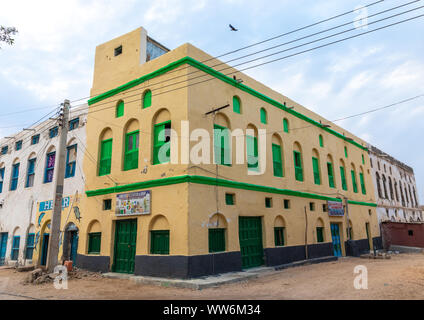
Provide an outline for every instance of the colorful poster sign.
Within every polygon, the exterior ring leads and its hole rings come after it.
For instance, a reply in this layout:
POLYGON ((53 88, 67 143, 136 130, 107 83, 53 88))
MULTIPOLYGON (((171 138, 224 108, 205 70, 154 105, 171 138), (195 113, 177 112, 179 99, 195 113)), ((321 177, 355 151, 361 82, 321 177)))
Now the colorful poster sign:
POLYGON ((115 212, 117 216, 138 215, 146 215, 151 213, 151 190, 141 191, 130 193, 118 194, 116 200, 116 208, 115 212))
MULTIPOLYGON (((44 211, 52 210, 53 208, 53 200, 49 200, 49 201, 40 202, 39 207, 39 212, 44 211)), ((66 197, 62 199, 62 209, 65 208, 69 207, 70 201, 70 197, 66 197)))
POLYGON ((343 202, 329 201, 327 202, 328 208, 328 212, 329 216, 344 216, 344 211, 343 202))

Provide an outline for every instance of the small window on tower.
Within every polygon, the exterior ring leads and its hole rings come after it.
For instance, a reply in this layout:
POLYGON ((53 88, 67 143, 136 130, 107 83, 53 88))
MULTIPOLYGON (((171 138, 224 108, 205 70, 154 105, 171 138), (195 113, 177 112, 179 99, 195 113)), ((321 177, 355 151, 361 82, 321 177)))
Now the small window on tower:
POLYGON ((114 49, 114 56, 118 56, 118 55, 122 54, 122 45, 114 49))

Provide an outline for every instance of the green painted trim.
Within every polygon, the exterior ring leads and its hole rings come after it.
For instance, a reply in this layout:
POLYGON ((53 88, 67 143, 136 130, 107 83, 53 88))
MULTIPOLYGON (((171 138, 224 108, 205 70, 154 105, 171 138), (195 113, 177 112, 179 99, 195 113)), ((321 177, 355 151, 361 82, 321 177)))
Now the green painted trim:
MULTIPOLYGON (((285 189, 281 189, 273 187, 265 186, 214 178, 210 177, 194 175, 185 175, 183 176, 179 176, 152 180, 114 187, 96 190, 86 191, 86 195, 90 197, 114 193, 117 193, 155 187, 171 185, 183 183, 193 183, 207 185, 217 185, 230 188, 247 190, 270 193, 276 194, 280 194, 311 199, 336 201, 340 203, 341 199, 310 193, 285 189)), ((377 205, 373 203, 360 202, 356 201, 349 201, 349 203, 353 204, 376 207, 377 205)))
POLYGON ((368 151, 367 148, 354 141, 350 141, 343 135, 331 129, 324 127, 318 122, 292 109, 289 109, 285 106, 277 101, 272 99, 257 91, 213 69, 190 57, 184 57, 161 68, 153 72, 106 92, 88 100, 88 105, 94 104, 140 84, 146 81, 154 78, 179 67, 184 64, 188 64, 233 86, 258 98, 299 118, 325 131, 354 145, 363 150, 368 151))
POLYGON ((373 203, 362 202, 358 201, 348 200, 349 205, 350 204, 357 205, 361 205, 373 207, 377 207, 377 204, 373 203))

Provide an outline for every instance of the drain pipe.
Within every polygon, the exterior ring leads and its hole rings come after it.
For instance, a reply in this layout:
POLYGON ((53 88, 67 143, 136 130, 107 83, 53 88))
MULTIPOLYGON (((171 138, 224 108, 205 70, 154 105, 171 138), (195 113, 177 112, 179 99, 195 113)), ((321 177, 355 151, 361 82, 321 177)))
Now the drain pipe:
POLYGON ((307 210, 305 205, 304 209, 305 217, 305 256, 307 261, 308 259, 308 249, 307 244, 308 240, 307 235, 308 231, 308 227, 307 210))

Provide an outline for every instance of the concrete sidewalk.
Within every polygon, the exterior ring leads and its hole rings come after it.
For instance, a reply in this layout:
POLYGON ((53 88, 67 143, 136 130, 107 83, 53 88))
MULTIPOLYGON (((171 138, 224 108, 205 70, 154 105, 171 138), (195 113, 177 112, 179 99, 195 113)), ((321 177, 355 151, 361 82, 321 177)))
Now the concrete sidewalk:
POLYGON ((287 268, 317 263, 325 262, 336 261, 338 257, 324 257, 322 258, 304 260, 288 264, 272 267, 262 267, 249 269, 245 271, 228 273, 205 277, 192 279, 172 279, 155 277, 139 276, 129 274, 113 273, 112 272, 103 274, 104 277, 118 279, 127 279, 139 284, 151 284, 166 287, 172 287, 187 288, 199 290, 237 282, 245 281, 272 274, 278 273, 287 268))

